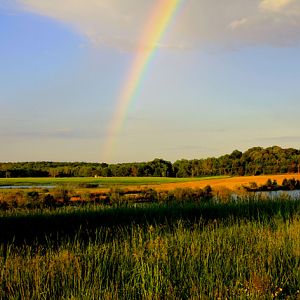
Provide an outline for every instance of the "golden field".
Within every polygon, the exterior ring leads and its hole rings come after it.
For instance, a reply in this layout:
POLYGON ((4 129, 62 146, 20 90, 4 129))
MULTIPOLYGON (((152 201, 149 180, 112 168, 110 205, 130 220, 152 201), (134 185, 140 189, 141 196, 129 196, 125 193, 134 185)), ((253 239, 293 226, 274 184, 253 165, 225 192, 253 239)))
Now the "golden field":
POLYGON ((158 190, 171 190, 177 188, 203 188, 209 184, 213 189, 218 189, 223 187, 229 189, 233 190, 237 190, 243 186, 248 185, 252 182, 256 182, 258 186, 259 185, 265 184, 268 179, 275 180, 280 184, 282 183, 283 179, 290 179, 294 178, 300 180, 300 174, 282 174, 278 175, 270 175, 252 176, 230 177, 231 178, 210 179, 198 181, 188 182, 180 182, 176 183, 162 184, 158 186, 151 186, 158 190))
MULTIPOLYGON (((203 179, 199 178, 199 181, 194 178, 190 181, 176 182, 171 183, 131 185, 122 185, 121 189, 126 191, 135 191, 152 188, 158 191, 169 191, 173 190, 177 188, 203 188, 209 184, 212 188, 212 189, 216 191, 223 190, 229 190, 236 191, 244 186, 248 186, 250 182, 255 182, 258 186, 265 184, 268 179, 271 179, 272 181, 276 180, 278 184, 282 183, 283 179, 290 179, 295 178, 296 180, 300 180, 300 174, 291 174, 268 175, 252 176, 243 176, 220 178, 216 178, 212 177, 207 179, 203 179)), ((92 191, 97 193, 98 192, 105 193, 110 191, 110 188, 93 188, 92 191)), ((76 189, 77 192, 82 192, 88 189, 76 189)))

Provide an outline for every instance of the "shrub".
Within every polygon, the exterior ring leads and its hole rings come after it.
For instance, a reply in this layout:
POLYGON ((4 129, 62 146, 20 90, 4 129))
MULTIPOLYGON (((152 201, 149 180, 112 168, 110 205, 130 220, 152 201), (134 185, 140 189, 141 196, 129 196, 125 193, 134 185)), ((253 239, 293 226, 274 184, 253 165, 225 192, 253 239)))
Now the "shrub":
POLYGON ((140 197, 142 201, 153 202, 157 202, 158 200, 158 192, 156 190, 149 188, 147 189, 142 190, 141 195, 141 197, 140 197))
POLYGON ((68 204, 70 201, 70 195, 69 197, 70 190, 64 187, 59 187, 54 190, 53 195, 56 201, 59 201, 65 204, 68 204))
POLYGON ((36 191, 29 191, 31 192, 27 192, 26 197, 28 200, 28 201, 33 202, 37 202, 39 199, 39 193, 36 191))
POLYGON ((128 200, 124 197, 124 192, 121 190, 117 188, 112 188, 108 194, 109 200, 109 202, 111 205, 120 206, 128 203, 128 200))
POLYGON ((46 194, 43 199, 43 206, 48 208, 52 208, 58 205, 57 204, 57 203, 54 198, 53 195, 49 194, 46 194))

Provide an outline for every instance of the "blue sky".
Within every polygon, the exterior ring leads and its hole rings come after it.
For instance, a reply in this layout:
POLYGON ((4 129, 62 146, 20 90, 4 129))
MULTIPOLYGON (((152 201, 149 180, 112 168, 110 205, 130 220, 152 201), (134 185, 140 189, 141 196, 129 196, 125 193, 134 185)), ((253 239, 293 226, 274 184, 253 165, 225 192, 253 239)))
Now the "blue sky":
MULTIPOLYGON (((159 157, 172 161, 183 158, 198 158, 221 155, 237 149, 244 150, 253 146, 279 146, 300 148, 299 120, 300 102, 300 6, 298 0, 227 0, 222 3, 216 0, 186 0, 158 46, 145 74, 138 93, 130 107, 121 132, 116 138, 116 145, 109 162, 144 161, 159 157)), ((139 38, 138 28, 142 27, 155 1, 119 0, 80 0, 72 1, 44 0, 0 0, 0 160, 5 161, 106 161, 101 153, 106 141, 107 127, 113 115, 119 94, 136 53, 135 48, 139 38)))

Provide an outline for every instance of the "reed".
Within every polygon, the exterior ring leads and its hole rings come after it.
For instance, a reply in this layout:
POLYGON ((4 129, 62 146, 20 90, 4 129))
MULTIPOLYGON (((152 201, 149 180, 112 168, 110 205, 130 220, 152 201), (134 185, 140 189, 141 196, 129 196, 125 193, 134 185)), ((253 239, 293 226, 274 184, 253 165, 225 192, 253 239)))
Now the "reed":
POLYGON ((298 200, 284 199, 261 200, 257 199, 245 199, 239 202, 217 203, 146 204, 139 206, 116 207, 98 206, 88 206, 77 208, 68 207, 57 210, 32 211, 13 213, 1 217, 0 224, 2 242, 0 248, 0 299, 181 299, 278 299, 299 297, 300 267, 300 213, 298 200), (5 231, 13 235, 2 239, 5 231), (31 224, 26 230, 19 227, 31 224))

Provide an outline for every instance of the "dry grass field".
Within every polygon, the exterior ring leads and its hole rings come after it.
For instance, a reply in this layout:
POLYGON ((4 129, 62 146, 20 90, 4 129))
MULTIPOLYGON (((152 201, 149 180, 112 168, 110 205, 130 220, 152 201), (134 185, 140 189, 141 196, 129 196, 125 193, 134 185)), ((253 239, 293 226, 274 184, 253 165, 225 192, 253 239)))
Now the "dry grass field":
POLYGON ((256 182, 258 186, 259 185, 265 184, 268 179, 275 180, 280 184, 281 184, 284 178, 289 179, 294 178, 300 180, 300 174, 282 174, 278 175, 272 175, 250 176, 235 177, 225 178, 221 178, 215 179, 213 178, 205 180, 186 182, 169 183, 163 184, 158 185, 148 186, 157 190, 173 190, 177 188, 203 188, 209 184, 213 189, 217 190, 223 188, 233 190, 237 190, 244 185, 248 185, 252 182, 256 182))

